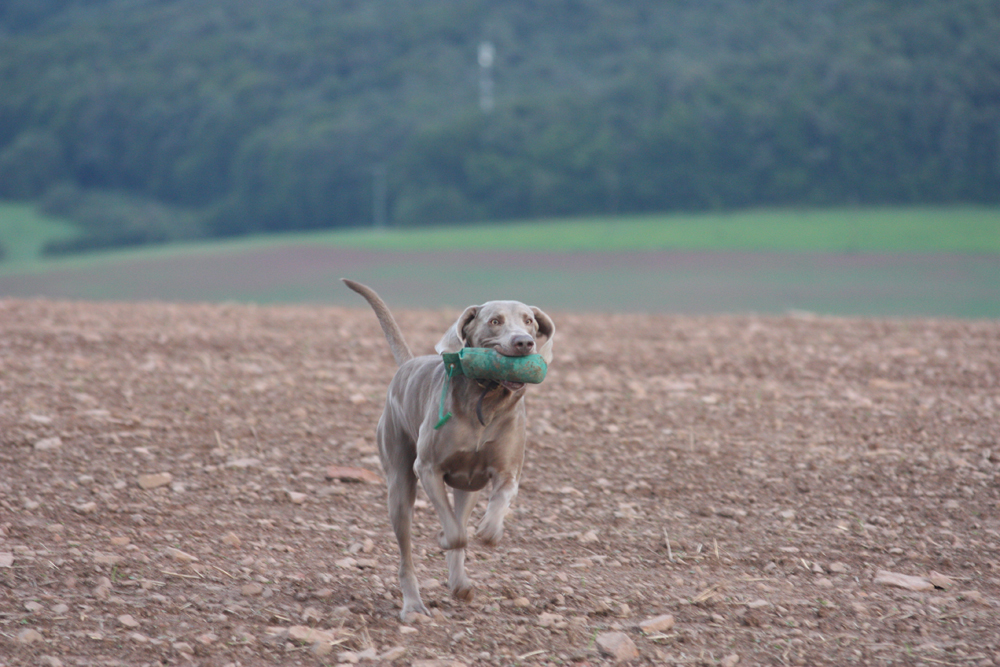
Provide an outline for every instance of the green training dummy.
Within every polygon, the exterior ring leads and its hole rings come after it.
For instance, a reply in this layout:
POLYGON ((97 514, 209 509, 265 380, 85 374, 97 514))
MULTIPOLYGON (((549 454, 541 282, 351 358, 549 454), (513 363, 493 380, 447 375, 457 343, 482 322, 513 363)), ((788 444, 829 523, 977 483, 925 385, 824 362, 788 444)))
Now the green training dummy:
POLYGON ((538 384, 544 380, 547 372, 547 365, 541 355, 535 354, 516 357, 503 355, 492 349, 486 348, 464 348, 458 352, 442 354, 447 376, 443 389, 439 413, 439 420, 435 427, 437 429, 444 425, 451 416, 450 412, 445 414, 444 409, 450 378, 456 375, 463 375, 472 379, 500 382, 513 382, 538 384))

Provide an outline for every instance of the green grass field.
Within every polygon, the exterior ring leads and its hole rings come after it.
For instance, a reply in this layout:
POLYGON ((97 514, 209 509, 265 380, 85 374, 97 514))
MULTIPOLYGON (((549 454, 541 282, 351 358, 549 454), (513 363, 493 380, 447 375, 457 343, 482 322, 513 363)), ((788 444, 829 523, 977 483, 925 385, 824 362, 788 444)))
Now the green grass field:
POLYGON ((227 301, 266 303, 333 303, 356 307, 358 299, 338 282, 345 275, 377 286, 395 307, 459 307, 501 295, 566 310, 712 313, 809 311, 827 314, 875 316, 1000 318, 1000 209, 967 207, 949 208, 776 211, 570 219, 429 229, 332 231, 262 236, 102 252, 51 259, 38 256, 47 238, 73 233, 69 225, 36 216, 29 206, 0 205, 0 241, 7 246, 8 260, 0 263, 0 297, 100 300, 227 301))
POLYGON ((0 243, 7 252, 0 271, 14 269, 20 271, 120 259, 226 250, 234 252, 288 244, 304 244, 376 250, 415 251, 507 250, 511 251, 576 252, 664 250, 874 253, 878 252, 1000 254, 1000 208, 972 207, 928 208, 883 208, 812 210, 768 210, 725 213, 675 214, 578 218, 380 231, 361 229, 271 235, 95 253, 55 260, 41 258, 41 249, 47 240, 71 237, 74 232, 70 223, 41 216, 28 204, 0 204, 0 243))
POLYGON ((40 214, 34 205, 19 203, 0 203, 0 247, 3 251, 3 260, 8 264, 23 264, 40 260, 43 246, 49 241, 70 238, 76 234, 76 230, 71 223, 40 214))
POLYGON ((314 241, 345 247, 391 250, 454 250, 583 251, 667 250, 815 252, 948 252, 1000 254, 1000 208, 957 207, 935 208, 838 209, 809 211, 773 210, 726 213, 672 214, 564 219, 383 232, 361 231, 336 232, 314 236, 314 241))

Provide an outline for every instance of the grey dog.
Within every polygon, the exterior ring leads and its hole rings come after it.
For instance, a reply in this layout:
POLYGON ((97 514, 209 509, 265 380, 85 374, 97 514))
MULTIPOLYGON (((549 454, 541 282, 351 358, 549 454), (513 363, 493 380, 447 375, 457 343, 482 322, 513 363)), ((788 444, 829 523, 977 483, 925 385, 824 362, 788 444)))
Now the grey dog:
POLYGON ((526 436, 525 385, 517 382, 481 382, 459 375, 450 379, 445 408, 454 416, 438 429, 439 409, 446 372, 440 354, 468 347, 492 348, 507 356, 539 354, 550 363, 555 327, 550 317, 539 309, 514 301, 494 301, 467 307, 434 348, 438 354, 414 357, 388 307, 372 289, 347 279, 344 283, 367 300, 376 313, 398 367, 388 389, 386 403, 376 431, 380 459, 387 479, 389 516, 400 550, 399 579, 404 601, 400 616, 405 622, 413 613, 430 614, 422 602, 412 559, 411 527, 418 477, 443 526, 436 539, 446 554, 450 590, 455 597, 467 601, 474 597, 474 586, 465 571, 466 524, 482 489, 492 484, 488 504, 475 536, 487 545, 495 545, 502 538, 504 515, 517 492, 524 459, 526 436), (448 498, 447 487, 451 487, 454 504, 448 498))

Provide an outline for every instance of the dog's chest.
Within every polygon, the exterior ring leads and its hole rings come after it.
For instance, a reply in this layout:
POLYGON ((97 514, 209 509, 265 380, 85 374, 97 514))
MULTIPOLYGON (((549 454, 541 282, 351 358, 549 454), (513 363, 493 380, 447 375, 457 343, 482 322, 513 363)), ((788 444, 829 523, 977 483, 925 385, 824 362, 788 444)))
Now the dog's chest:
POLYGON ((450 455, 441 465, 445 483, 450 487, 465 491, 477 491, 485 487, 490 478, 490 458, 486 449, 474 450, 461 450, 450 455))

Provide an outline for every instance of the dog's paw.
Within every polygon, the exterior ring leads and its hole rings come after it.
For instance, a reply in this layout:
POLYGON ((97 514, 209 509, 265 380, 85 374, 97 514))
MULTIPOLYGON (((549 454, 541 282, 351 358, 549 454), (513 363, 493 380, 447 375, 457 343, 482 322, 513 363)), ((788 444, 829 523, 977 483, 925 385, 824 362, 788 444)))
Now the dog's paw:
POLYGON ((416 603, 405 603, 403 609, 400 613, 400 617, 401 621, 408 624, 429 621, 432 617, 431 613, 423 603, 419 599, 416 603))
POLYGON ((467 535, 464 528, 456 538, 449 540, 446 538, 444 530, 440 530, 437 535, 437 541, 441 549, 447 551, 466 548, 467 544, 467 535))
POLYGON ((504 530, 502 523, 495 525, 483 521, 478 527, 476 533, 476 538, 483 544, 490 547, 496 546, 502 538, 504 530))
POLYGON ((452 589, 452 594, 455 598, 465 602, 471 602, 475 596, 475 587, 471 581, 466 580, 466 581, 452 589))

